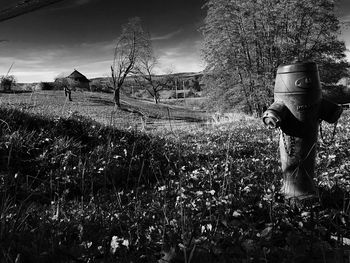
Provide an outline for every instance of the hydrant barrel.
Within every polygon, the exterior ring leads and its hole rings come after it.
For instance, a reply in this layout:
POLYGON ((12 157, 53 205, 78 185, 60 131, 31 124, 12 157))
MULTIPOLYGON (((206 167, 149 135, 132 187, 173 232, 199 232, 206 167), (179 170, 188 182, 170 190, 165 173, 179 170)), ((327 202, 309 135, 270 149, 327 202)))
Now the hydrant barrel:
POLYGON ((308 197, 316 194, 316 188, 313 180, 315 173, 316 154, 319 123, 319 119, 323 119, 329 122, 334 122, 340 117, 341 111, 340 106, 322 99, 321 87, 317 64, 313 62, 297 62, 292 64, 279 66, 277 72, 274 90, 274 102, 263 115, 263 122, 271 128, 279 127, 281 131, 280 135, 279 146, 283 178, 282 193, 287 197, 308 197))

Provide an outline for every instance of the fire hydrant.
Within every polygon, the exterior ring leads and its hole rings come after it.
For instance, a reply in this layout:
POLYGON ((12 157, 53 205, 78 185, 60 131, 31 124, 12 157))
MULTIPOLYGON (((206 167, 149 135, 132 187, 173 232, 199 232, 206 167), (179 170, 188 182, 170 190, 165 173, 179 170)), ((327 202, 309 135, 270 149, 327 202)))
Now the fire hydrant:
POLYGON ((292 64, 279 66, 277 72, 274 90, 274 103, 267 109, 263 115, 263 122, 270 128, 280 128, 281 132, 279 142, 279 146, 283 178, 283 183, 281 192, 287 198, 296 198, 301 199, 318 195, 313 179, 315 174, 316 152, 319 125, 321 120, 331 123, 336 123, 342 112, 342 107, 323 98, 321 92, 321 87, 317 64, 313 62, 296 62, 292 64))

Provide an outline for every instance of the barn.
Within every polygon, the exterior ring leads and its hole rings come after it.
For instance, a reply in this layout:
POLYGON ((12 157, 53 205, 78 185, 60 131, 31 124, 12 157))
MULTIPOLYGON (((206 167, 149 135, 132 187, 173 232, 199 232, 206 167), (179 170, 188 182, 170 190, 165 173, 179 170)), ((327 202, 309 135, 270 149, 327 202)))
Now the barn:
POLYGON ((75 69, 67 78, 67 80, 71 89, 77 89, 90 90, 90 80, 88 79, 81 73, 75 69))

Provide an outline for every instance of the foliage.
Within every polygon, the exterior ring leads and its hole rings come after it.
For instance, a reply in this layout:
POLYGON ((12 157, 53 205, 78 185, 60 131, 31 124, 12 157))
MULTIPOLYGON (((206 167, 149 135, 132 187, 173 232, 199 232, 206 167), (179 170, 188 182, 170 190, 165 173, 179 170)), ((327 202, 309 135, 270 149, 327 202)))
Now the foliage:
POLYGON ((196 91, 201 91, 201 89, 199 79, 200 78, 198 75, 196 76, 189 81, 188 84, 189 87, 196 91))
POLYGON ((0 85, 2 89, 2 90, 7 91, 11 90, 16 84, 16 78, 12 75, 5 75, 7 76, 2 76, 0 79, 0 85))
POLYGON ((92 80, 90 84, 90 90, 93 92, 111 92, 111 91, 108 87, 107 83, 104 82, 98 79, 94 79, 96 80, 92 80))
MULTIPOLYGON (((232 124, 201 128, 173 133, 144 134, 131 130, 119 130, 99 124, 74 113, 67 118, 53 118, 25 113, 20 110, 1 107, 0 111, 2 118, 0 145, 0 256, 1 262, 13 262, 19 257, 28 262, 155 262, 160 256, 173 262, 233 262, 348 262, 346 252, 349 248, 349 204, 350 178, 348 113, 341 119, 338 126, 338 135, 333 145, 320 143, 318 154, 317 183, 320 188, 321 203, 317 206, 295 205, 278 201, 278 190, 280 186, 280 171, 277 151, 278 133, 265 129, 259 120, 243 119, 232 124)), ((323 131, 330 132, 332 127, 325 126, 323 131)))
POLYGON ((55 88, 55 84, 51 82, 41 82, 40 85, 41 90, 54 90, 55 88))
POLYGON ((296 59, 304 61, 313 60, 319 64, 321 80, 326 83, 334 83, 346 74, 350 64, 345 61, 345 44, 337 39, 339 28, 339 21, 334 14, 334 0, 328 0, 306 1, 274 0, 264 1, 260 0, 238 1, 221 0, 217 1, 208 0, 206 4, 207 14, 202 30, 205 38, 203 52, 207 65, 207 85, 213 94, 219 97, 230 96, 234 95, 246 104, 248 113, 261 112, 264 106, 269 105, 272 98, 273 81, 277 67, 281 64, 290 63, 296 59))
POLYGON ((55 90, 63 90, 68 87, 70 87, 70 85, 67 79, 67 78, 59 76, 60 77, 56 77, 53 84, 55 90))

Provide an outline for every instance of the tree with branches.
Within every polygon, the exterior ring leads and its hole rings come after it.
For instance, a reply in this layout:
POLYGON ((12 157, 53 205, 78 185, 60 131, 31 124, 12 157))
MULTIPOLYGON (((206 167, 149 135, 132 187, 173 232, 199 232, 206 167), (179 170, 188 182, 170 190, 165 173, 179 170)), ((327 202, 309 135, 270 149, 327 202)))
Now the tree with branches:
POLYGON ((204 35, 204 47, 203 52, 204 58, 207 63, 206 85, 209 89, 209 94, 221 105, 228 104, 230 108, 239 104, 249 113, 261 113, 266 105, 270 104, 273 96, 273 85, 276 69, 280 64, 289 63, 296 59, 305 61, 312 60, 319 64, 321 81, 325 83, 335 83, 340 78, 347 75, 349 64, 345 59, 345 44, 338 39, 340 23, 334 13, 334 0, 317 0, 313 1, 303 0, 208 0, 206 4, 207 14, 202 31, 204 35))
POLYGON ((111 66, 111 82, 114 92, 114 99, 115 105, 119 108, 121 107, 120 100, 120 93, 124 83, 127 77, 131 75, 135 74, 137 64, 143 51, 142 50, 149 45, 148 41, 150 41, 149 37, 145 33, 142 27, 140 18, 135 17, 130 19, 127 23, 122 26, 122 31, 120 36, 117 41, 115 48, 113 63, 111 66))
POLYGON ((172 84, 173 80, 172 75, 168 74, 160 76, 155 74, 155 69, 158 64, 158 59, 154 53, 153 47, 149 35, 146 34, 147 40, 140 54, 138 63, 136 67, 135 82, 140 86, 144 87, 153 98, 156 104, 159 102, 160 94, 159 96, 160 91, 172 84))

